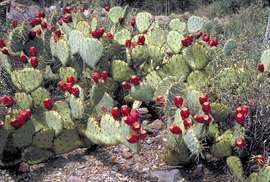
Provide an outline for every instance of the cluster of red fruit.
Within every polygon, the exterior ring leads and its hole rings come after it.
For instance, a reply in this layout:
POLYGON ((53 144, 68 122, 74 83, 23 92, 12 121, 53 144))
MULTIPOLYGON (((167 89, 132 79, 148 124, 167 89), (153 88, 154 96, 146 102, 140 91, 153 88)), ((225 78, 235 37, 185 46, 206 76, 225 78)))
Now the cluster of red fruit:
POLYGON ((44 11, 40 11, 39 13, 35 15, 35 19, 34 20, 30 20, 30 23, 33 28, 35 25, 41 24, 42 20, 40 19, 45 17, 45 12, 44 11))
POLYGON ((264 72, 264 64, 263 63, 259 63, 258 65, 258 69, 260 72, 264 72))
POLYGON ((6 45, 3 39, 1 38, 0 37, 0 42, 1 52, 6 55, 10 54, 9 53, 7 48, 5 47, 6 45))
POLYGON ((93 30, 91 33, 90 38, 98 38, 102 37, 104 33, 104 29, 103 28, 99 28, 97 32, 97 30, 93 30))
MULTIPOLYGON (((34 47, 30 47, 29 50, 29 52, 31 56, 30 62, 33 68, 36 68, 38 65, 38 60, 36 56, 37 52, 36 48, 34 47)), ((25 55, 21 55, 20 57, 21 61, 25 62, 26 63, 28 62, 26 57, 25 55)))
POLYGON ((96 72, 92 74, 92 78, 95 83, 98 83, 98 80, 101 79, 102 76, 102 79, 105 81, 107 79, 108 75, 107 71, 104 71, 101 73, 101 78, 100 76, 97 72, 96 72))
MULTIPOLYGON (((236 110, 236 116, 235 118, 238 124, 243 125, 245 121, 245 117, 248 113, 249 110, 247 106, 241 106, 243 107, 238 107, 236 110)), ((240 148, 244 146, 245 144, 245 140, 242 138, 240 137, 236 139, 235 142, 236 146, 240 147, 240 148)))
POLYGON ((77 97, 79 96, 79 91, 78 87, 74 86, 75 80, 75 78, 71 75, 67 77, 67 83, 63 82, 65 81, 60 81, 58 84, 58 85, 62 90, 66 90, 71 94, 72 94, 77 97))
POLYGON ((25 109, 27 110, 20 110, 19 113, 18 119, 14 118, 13 117, 10 121, 10 124, 16 129, 18 128, 26 122, 26 121, 30 119, 32 114, 30 109, 25 109))
MULTIPOLYGON (((66 14, 62 15, 62 19, 65 23, 69 23, 72 22, 72 17, 70 13, 71 13, 71 9, 68 5, 65 9, 66 14)), ((74 8, 73 6, 72 10, 75 14, 77 12, 77 8, 75 6, 74 8)), ((83 13, 85 9, 84 8, 83 6, 82 8, 81 6, 80 11, 83 13)), ((58 24, 61 25, 63 24, 61 20, 58 20, 58 24)))
POLYGON ((52 100, 51 102, 50 98, 45 98, 43 102, 44 107, 49 110, 51 110, 52 106, 52 100))
MULTIPOLYGON (((126 48, 130 48, 131 45, 133 48, 137 46, 138 45, 143 45, 145 41, 145 36, 143 35, 139 35, 138 37, 138 41, 133 41, 132 43, 130 39, 126 39, 126 44, 125 42, 126 48)), ((130 51, 129 53, 131 54, 131 49, 129 49, 130 51)))
MULTIPOLYGON (((138 85, 139 83, 139 79, 137 75, 133 75, 131 78, 131 83, 132 81, 133 85, 138 85)), ((124 81, 123 83, 122 81, 122 85, 124 89, 130 89, 131 87, 131 86, 128 82, 124 81)))
POLYGON ((1 99, 2 104, 4 104, 4 106, 9 107, 11 107, 13 105, 14 101, 12 96, 3 96, 1 99))

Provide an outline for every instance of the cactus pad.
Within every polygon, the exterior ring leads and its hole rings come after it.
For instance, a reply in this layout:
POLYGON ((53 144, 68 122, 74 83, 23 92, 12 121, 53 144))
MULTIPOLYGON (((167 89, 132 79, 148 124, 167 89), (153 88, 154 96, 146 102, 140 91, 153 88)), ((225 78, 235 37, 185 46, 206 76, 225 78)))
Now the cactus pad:
POLYGON ((100 144, 101 130, 95 118, 91 117, 89 117, 87 124, 87 129, 86 127, 85 133, 86 137, 92 141, 92 142, 96 144, 100 144))
POLYGON ((76 118, 74 119, 79 119, 83 118, 84 114, 84 107, 83 103, 80 98, 77 98, 73 95, 71 95, 70 98, 70 104, 72 115, 72 117, 76 118))
MULTIPOLYGON (((4 147, 6 143, 8 138, 8 134, 9 134, 6 128, 7 127, 2 127, 4 128, 0 129, 0 157, 3 152, 4 148, 4 147)), ((6 123, 5 124, 6 126, 6 123)))
POLYGON ((46 112, 45 113, 45 117, 47 125, 51 128, 55 130, 55 135, 58 136, 63 130, 63 122, 61 117, 59 113, 55 111, 48 111, 46 112))
POLYGON ((165 34, 164 30, 157 28, 155 29, 154 29, 149 33, 148 40, 148 44, 151 44, 159 47, 163 46, 166 41, 166 32, 165 34))
POLYGON ((228 39, 223 48, 223 50, 226 54, 230 54, 233 50, 237 48, 237 44, 235 40, 231 39, 228 39))
POLYGON ((187 106, 189 109, 191 115, 193 115, 198 114, 201 108, 201 105, 199 101, 199 98, 201 94, 199 91, 193 90, 189 90, 187 94, 187 106))
POLYGON ((133 59, 138 60, 142 60, 146 59, 149 55, 148 54, 148 47, 147 47, 144 45, 138 45, 132 49, 132 53, 131 54, 133 59))
POLYGON ((195 33, 199 31, 203 28, 204 24, 204 20, 202 18, 195 16, 191 16, 193 17, 190 17, 187 23, 187 28, 190 34, 191 33, 195 33))
POLYGON ((77 54, 78 52, 79 54, 79 43, 82 38, 83 40, 83 33, 81 33, 81 32, 77 30, 73 30, 69 35, 69 43, 68 41, 70 48, 72 56, 73 55, 77 54))
POLYGON ((111 8, 108 15, 111 21, 115 24, 119 22, 119 17, 122 16, 124 11, 123 8, 122 8, 118 6, 111 8))
POLYGON ((58 101, 54 103, 53 108, 54 109, 59 113, 61 117, 65 127, 70 126, 74 126, 74 124, 71 118, 71 111, 67 102, 63 101, 58 101))
POLYGON ((243 181, 244 181, 244 176, 243 169, 241 161, 238 157, 234 156, 231 156, 227 158, 226 161, 227 164, 230 169, 231 171, 232 169, 232 173, 234 177, 235 175, 236 179, 243 181))
POLYGON ((91 104, 94 106, 98 104, 103 97, 106 91, 106 89, 104 81, 101 81, 101 80, 97 83, 95 83, 90 92, 90 96, 91 104))
POLYGON ((216 138, 216 143, 210 148, 211 154, 217 157, 226 157, 231 155, 232 154, 231 147, 232 132, 231 130, 227 130, 227 131, 223 133, 220 137, 216 138))
POLYGON ((12 71, 12 66, 10 56, 6 55, 1 53, 0 56, 0 63, 1 67, 2 67, 10 74, 12 71))
POLYGON ((96 109, 97 114, 101 114, 105 113, 101 110, 101 106, 104 105, 107 109, 108 113, 111 113, 111 111, 114 105, 114 101, 108 93, 105 93, 99 103, 95 106, 95 111, 96 109))
POLYGON ((49 92, 45 89, 43 88, 37 88, 35 91, 31 92, 31 95, 34 101, 34 107, 36 107, 40 106, 44 108, 43 102, 45 98, 50 98, 51 96, 49 92))
POLYGON ((196 70, 192 72, 191 72, 187 78, 187 80, 188 84, 194 88, 195 89, 199 89, 204 86, 210 84, 210 81, 208 77, 209 77, 209 73, 206 71, 202 70, 200 71, 196 70))
POLYGON ((186 27, 186 23, 181 21, 180 19, 172 19, 170 23, 169 22, 169 27, 173 30, 175 30, 179 32, 179 33, 183 33, 185 31, 186 27))
POLYGON ((32 97, 28 94, 24 93, 15 93, 15 98, 16 102, 22 110, 29 109, 33 106, 33 101, 32 97))
MULTIPOLYGON (((76 29, 80 32, 82 32, 85 36, 89 36, 91 31, 91 28, 88 22, 84 20, 83 20, 79 22, 78 22, 76 26, 76 29)), ((74 31, 73 29, 70 34, 74 31)), ((78 41, 81 39, 77 39, 78 41)), ((70 38, 70 35, 69 36, 70 38)))
POLYGON ((201 150, 200 142, 199 141, 196 135, 194 130, 192 129, 188 129, 185 135, 184 139, 185 143, 192 153, 196 155, 200 154, 201 150))
POLYGON ((181 147, 179 152, 178 152, 174 150, 168 150, 168 151, 165 155, 165 161, 168 165, 177 166, 185 164, 189 161, 189 154, 188 149, 185 145, 181 145, 183 146, 181 147))
POLYGON ((56 46, 57 52, 57 56, 61 62, 64 67, 67 63, 70 57, 70 50, 68 45, 66 41, 63 40, 65 39, 59 39, 56 46))
POLYGON ((145 12, 141 12, 137 14, 136 19, 136 25, 140 33, 144 33, 151 25, 153 21, 152 15, 149 13, 145 12))
POLYGON ((42 149, 34 147, 35 146, 31 146, 27 148, 26 148, 23 153, 22 156, 23 161, 24 161, 29 164, 35 164, 40 163, 47 159, 48 159, 53 156, 53 155, 52 151, 46 149, 42 149))
POLYGON ((152 88, 149 84, 145 83, 139 83, 141 84, 137 85, 131 87, 131 91, 130 93, 131 97, 135 99, 135 100, 142 101, 151 101, 153 98, 153 93, 152 88))
POLYGON ((112 67, 111 65, 113 79, 116 81, 125 81, 129 80, 132 76, 133 74, 134 76, 134 71, 127 65, 128 64, 124 62, 119 60, 114 60, 112 63, 112 67))
POLYGON ((120 123, 114 119, 111 115, 107 114, 106 114, 102 116, 100 124, 101 132, 101 136, 100 140, 102 144, 109 145, 115 145, 119 144, 121 135, 121 132, 120 123))
POLYGON ((190 71, 189 72, 189 68, 184 59, 182 55, 180 54, 176 54, 171 57, 167 66, 169 67, 170 73, 174 76, 183 80, 186 80, 187 76, 188 76, 190 71))
POLYGON ((230 112, 229 108, 225 105, 222 105, 218 103, 211 103, 211 108, 210 112, 213 117, 214 118, 216 122, 220 122, 225 120, 229 117, 230 113, 230 112))
POLYGON ((33 138, 33 145, 34 145, 39 148, 51 148, 52 146, 54 134, 54 129, 50 128, 45 128, 41 130, 37 132, 36 132, 33 138))
POLYGON ((75 80, 76 83, 78 79, 78 75, 75 69, 71 67, 61 67, 59 70, 59 75, 61 80, 65 82, 67 81, 67 77, 69 76, 73 76, 75 80))
POLYGON ((20 78, 22 86, 22 87, 26 92, 30 92, 38 88, 41 83, 43 79, 43 75, 39 70, 32 68, 26 68, 22 70, 21 74, 21 78, 20 78))
POLYGON ((183 46, 181 42, 182 41, 180 40, 184 38, 182 34, 178 33, 179 32, 172 30, 174 31, 170 31, 167 35, 167 44, 174 52, 175 53, 179 53, 181 50, 183 46))
POLYGON ((270 181, 270 166, 265 165, 260 169, 259 173, 259 177, 258 175, 259 182, 263 182, 270 181))
POLYGON ((164 78, 158 83, 158 84, 156 88, 155 89, 154 93, 153 100, 156 101, 158 95, 162 95, 165 96, 168 88, 170 87, 170 85, 181 80, 176 79, 178 78, 174 76, 169 76, 164 78))
POLYGON ((127 29, 122 29, 122 30, 118 32, 114 35, 114 39, 117 40, 120 45, 125 45, 127 39, 131 39, 131 34, 129 30, 127 29))

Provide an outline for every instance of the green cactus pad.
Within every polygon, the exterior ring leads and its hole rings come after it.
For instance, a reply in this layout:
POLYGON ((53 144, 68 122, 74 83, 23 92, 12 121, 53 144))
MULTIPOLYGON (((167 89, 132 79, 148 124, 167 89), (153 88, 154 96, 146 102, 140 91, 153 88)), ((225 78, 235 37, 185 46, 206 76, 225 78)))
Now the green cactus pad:
POLYGON ((100 101, 95 107, 96 113, 102 115, 104 113, 101 109, 101 106, 104 105, 107 109, 108 113, 111 113, 111 111, 114 105, 114 101, 111 96, 107 93, 105 93, 100 101))
POLYGON ((211 121, 209 125, 209 129, 208 136, 212 137, 213 138, 217 138, 218 137, 220 133, 218 129, 219 129, 218 126, 219 125, 215 122, 213 122, 211 121))
POLYGON ((131 97, 135 99, 135 100, 142 101, 151 101, 153 98, 153 93, 152 88, 149 84, 145 83, 139 83, 141 84, 137 85, 131 87, 131 91, 130 93, 131 97))
POLYGON ((231 53, 233 50, 237 48, 237 44, 235 40, 231 39, 228 39, 223 48, 223 50, 227 55, 231 53))
POLYGON ((212 115, 216 122, 220 122, 225 120, 228 119, 229 115, 230 115, 230 111, 228 107, 226 105, 222 105, 218 103, 212 103, 210 104, 211 106, 210 114, 212 115))
POLYGON ((51 97, 50 92, 49 93, 46 89, 42 88, 37 88, 35 91, 31 92, 31 95, 34 101, 34 107, 36 107, 40 106, 44 108, 43 102, 45 98, 49 98, 51 97))
POLYGON ((141 12, 137 14, 136 19, 136 23, 137 29, 138 29, 140 33, 144 33, 151 25, 153 21, 153 18, 151 14, 146 12, 141 12))
POLYGON ((44 73, 44 79, 53 80, 58 80, 59 79, 59 75, 58 74, 54 74, 51 69, 51 66, 47 65, 46 66, 44 73))
POLYGON ((89 117, 87 124, 87 129, 86 127, 85 133, 86 137, 92 141, 92 142, 96 144, 100 144, 101 130, 96 119, 92 117, 89 117))
POLYGON ((19 28, 18 26, 17 28, 16 28, 9 34, 9 38, 10 42, 7 44, 9 48, 10 48, 12 52, 19 52, 23 50, 24 48, 24 43, 22 39, 22 34, 20 29, 19 28))
POLYGON ((170 76, 163 78, 158 84, 156 88, 155 89, 154 93, 153 100, 156 101, 158 95, 162 95, 165 96, 168 88, 174 83, 180 81, 180 80, 176 78, 178 77, 173 76, 170 76))
POLYGON ((185 145, 181 145, 180 151, 178 152, 174 150, 168 150, 168 151, 165 155, 165 159, 164 159, 165 161, 168 165, 177 166, 186 164, 189 160, 189 154, 188 149, 184 143, 183 144, 185 145))
POLYGON ((199 91, 193 90, 189 90, 187 94, 187 106, 189 109, 191 115, 193 115, 198 114, 201 108, 201 105, 199 101, 199 96, 200 98, 201 94, 199 91))
POLYGON ((68 35, 69 33, 70 35, 70 33, 73 29, 71 24, 71 26, 64 22, 63 23, 60 27, 63 32, 68 35))
POLYGON ((270 166, 265 165, 260 169, 259 173, 259 177, 258 175, 259 182, 265 182, 270 181, 270 166))
POLYGON ((148 47, 144 45, 138 45, 132 49, 132 54, 131 52, 132 58, 133 59, 138 60, 142 60, 147 59, 148 55, 149 57, 148 52, 148 47))
POLYGON ((170 73, 174 76, 183 80, 186 80, 187 76, 188 76, 190 71, 189 72, 189 68, 184 59, 182 55, 180 54, 176 54, 171 57, 167 66, 169 67, 170 73))
POLYGON ((17 88, 21 90, 22 88, 21 80, 21 76, 22 70, 15 70, 11 72, 11 80, 12 82, 17 88))
POLYGON ((82 38, 83 40, 84 35, 83 37, 83 33, 77 30, 73 30, 69 35, 69 43, 68 41, 70 48, 72 56, 73 55, 77 54, 78 52, 79 54, 79 43, 82 38))
POLYGON ((71 118, 71 109, 69 107, 68 103, 64 101, 58 101, 54 103, 53 108, 54 109, 59 113, 61 117, 65 127, 72 126, 74 126, 74 124, 71 118))
POLYGON ((64 39, 59 39, 56 46, 57 56, 61 62, 64 67, 67 63, 70 57, 70 51, 69 47, 67 43, 64 39))
POLYGON ((34 135, 35 131, 35 127, 33 123, 33 120, 28 120, 11 134, 12 138, 12 146, 15 147, 23 147, 29 145, 32 141, 32 136, 34 135))
POLYGON ((37 56, 43 56, 45 48, 44 42, 42 37, 36 37, 33 39, 31 39, 25 44, 24 49, 25 47, 24 51, 25 53, 28 57, 32 57, 31 56, 29 52, 29 48, 31 47, 35 47, 37 51, 37 56))
POLYGON ((257 177, 258 179, 258 173, 254 172, 252 173, 251 173, 246 181, 247 182, 257 182, 258 181, 257 177))
POLYGON ((118 32, 115 34, 114 35, 114 39, 117 40, 120 45, 125 45, 127 39, 131 39, 131 34, 129 30, 127 29, 122 29, 122 30, 118 32))
POLYGON ((32 68, 26 68, 21 71, 21 78, 20 78, 23 90, 25 90, 27 93, 32 91, 39 87, 43 79, 43 75, 39 70, 32 68))
POLYGON ((89 67, 94 68, 101 57, 102 56, 103 46, 98 40, 90 38, 83 38, 79 43, 79 51, 80 55, 85 62, 89 67))
POLYGON ((202 70, 200 71, 196 70, 192 72, 191 72, 187 78, 187 80, 188 84, 194 88, 195 89, 199 89, 204 86, 210 84, 210 81, 208 77, 209 77, 209 72, 202 70))
POLYGON ((93 18, 91 22, 91 31, 93 31, 97 29, 97 27, 98 21, 96 17, 93 17, 93 18))
POLYGON ((69 76, 73 76, 75 80, 76 83, 78 79, 78 75, 75 69, 71 67, 61 67, 59 70, 59 75, 61 80, 65 82, 67 82, 67 77, 69 76))
MULTIPOLYGON (((87 21, 83 20, 79 22, 78 22, 76 26, 76 29, 80 32, 84 34, 85 36, 89 36, 91 32, 91 28, 89 23, 87 21)), ((73 29, 70 34, 74 31, 73 29)), ((77 40, 78 41, 81 39, 77 40)), ((69 36, 70 38, 70 35, 69 36)))
POLYGON ((45 113, 45 117, 47 125, 51 128, 54 129, 55 133, 55 136, 58 136, 63 130, 63 122, 61 117, 59 113, 55 111, 46 111, 45 113))
POLYGON ((155 28, 157 29, 153 29, 149 34, 149 36, 147 36, 148 40, 148 44, 150 44, 160 47, 164 45, 166 41, 166 35, 165 31, 159 28, 155 28))
POLYGON ((122 16, 123 16, 123 10, 124 12, 123 8, 122 8, 118 6, 111 8, 108 15, 111 21, 115 24, 119 22, 119 17, 122 16))
POLYGON ((243 169, 241 161, 238 157, 235 156, 231 156, 227 158, 226 161, 227 164, 230 169, 231 170, 234 177, 239 180, 244 181, 244 176, 243 169))
POLYGON ((186 27, 186 23, 181 21, 180 19, 172 19, 170 23, 169 22, 169 27, 173 30, 175 30, 179 32, 179 33, 183 33, 185 31, 186 27))
POLYGON ((210 55, 208 51, 207 50, 204 45, 200 44, 200 42, 197 42, 193 44, 191 48, 189 47, 185 48, 183 54, 187 64, 194 70, 200 70, 206 67, 210 60, 210 55))
POLYGON ((32 97, 28 94, 24 93, 15 93, 15 98, 16 102, 22 110, 29 109, 33 106, 33 101, 32 97))
POLYGON ((245 139, 245 127, 242 125, 240 125, 236 122, 235 121, 234 128, 234 129, 231 142, 231 146, 234 147, 236 146, 235 141, 238 137, 239 138, 245 139))
POLYGON ((121 125, 121 143, 132 150, 135 153, 139 153, 141 150, 141 143, 140 141, 136 143, 132 144, 127 141, 126 138, 128 134, 137 134, 137 133, 133 131, 131 127, 125 123, 123 119, 122 118, 121 125))
POLYGON ((194 130, 192 129, 188 129, 185 135, 184 140, 185 143, 190 150, 193 154, 197 155, 201 153, 201 148, 200 143, 196 135, 194 130))
POLYGON ((22 160, 31 165, 32 164, 37 164, 42 162, 47 159, 48 159, 53 156, 53 155, 52 151, 45 149, 43 149, 37 148, 33 146, 28 146, 30 147, 26 148, 22 154, 22 160))
POLYGON ((28 20, 24 20, 22 23, 21 27, 21 31, 22 39, 21 39, 23 42, 24 43, 28 41, 29 39, 29 30, 30 22, 28 20))
MULTIPOLYGON (((6 128, 7 127, 2 127, 4 128, 0 129, 0 157, 2 155, 4 148, 5 145, 7 141, 9 133, 8 132, 6 128)), ((6 123, 5 124, 6 126, 6 123)))
POLYGON ((202 18, 195 16, 191 16, 193 17, 190 17, 187 23, 187 28, 190 34, 191 33, 195 33, 201 30, 204 26, 204 20, 202 18))
POLYGON ((160 75, 159 76, 158 71, 154 70, 150 72, 146 77, 146 82, 153 88, 151 89, 155 89, 155 88, 162 79, 160 75))
POLYGON ((72 117, 76 119, 80 119, 83 118, 84 114, 84 107, 83 103, 80 98, 77 98, 73 95, 71 95, 70 98, 70 104, 72 115, 72 117))
POLYGON ((107 114, 106 114, 102 116, 100 124, 101 132, 101 136, 100 140, 102 144, 109 145, 116 145, 120 143, 121 131, 120 123, 114 119, 111 115, 107 114))
POLYGON ((237 88, 239 83, 241 83, 245 81, 246 79, 245 74, 243 69, 233 68, 223 68, 219 73, 216 78, 220 79, 219 80, 219 87, 222 89, 229 88, 227 87, 232 87, 237 88))
POLYGON ((53 145, 54 151, 56 155, 62 154, 68 152, 69 152, 77 148, 81 145, 81 142, 78 134, 75 128, 71 127, 66 128, 68 129, 63 130, 63 131, 55 140, 54 138, 53 145))
POLYGON ((167 44, 174 52, 175 53, 179 53, 181 50, 183 46, 181 42, 181 38, 182 39, 184 38, 182 34, 181 34, 176 31, 170 31, 167 35, 167 44))
POLYGON ((231 155, 232 153, 231 147, 232 131, 230 130, 226 130, 220 137, 216 138, 216 143, 210 148, 211 154, 217 157, 223 158, 221 157, 227 157, 231 155))
POLYGON ((124 62, 119 60, 114 60, 112 63, 112 67, 111 65, 113 79, 116 81, 128 81, 132 76, 133 75, 135 74, 133 70, 127 65, 128 64, 124 62))
POLYGON ((163 60, 164 55, 165 55, 163 51, 158 47, 154 45, 149 45, 148 48, 148 52, 150 56, 153 61, 153 67, 156 68, 156 67, 161 65, 163 60))
POLYGON ((9 55, 5 55, 1 53, 0 56, 0 63, 1 67, 3 67, 9 74, 11 73, 13 68, 12 67, 11 60, 9 55))
POLYGON ((36 132, 33 138, 33 145, 34 145, 39 148, 51 148, 52 146, 54 134, 54 131, 55 133, 54 129, 50 128, 45 128, 41 130, 37 132, 36 132))
POLYGON ((106 89, 104 81, 99 80, 99 82, 97 84, 95 83, 90 92, 90 96, 91 104, 94 106, 98 104, 103 97, 106 91, 106 89))

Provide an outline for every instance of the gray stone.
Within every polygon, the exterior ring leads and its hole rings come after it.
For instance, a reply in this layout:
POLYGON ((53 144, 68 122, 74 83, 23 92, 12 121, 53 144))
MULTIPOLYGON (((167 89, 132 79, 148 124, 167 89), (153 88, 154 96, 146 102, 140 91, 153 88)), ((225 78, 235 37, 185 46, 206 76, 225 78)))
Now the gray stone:
POLYGON ((112 168, 112 170, 117 171, 118 171, 118 169, 117 165, 113 165, 112 168))
POLYGON ((51 166, 55 168, 62 168, 69 162, 71 162, 69 160, 62 156, 57 156, 53 158, 51 162, 51 166))
POLYGON ((68 178, 67 181, 68 182, 86 182, 86 181, 80 178, 75 176, 72 176, 68 178))
POLYGON ((156 120, 152 123, 148 125, 147 126, 152 129, 162 129, 164 125, 164 123, 160 120, 158 119, 156 120))
POLYGON ((180 171, 177 169, 172 169, 174 170, 164 171, 157 171, 153 172, 149 175, 151 175, 151 177, 156 177, 160 180, 162 180, 174 182, 180 179, 181 178, 180 171))
POLYGON ((201 177, 204 175, 204 168, 203 164, 199 164, 197 167, 197 169, 196 176, 201 177))
POLYGON ((151 146, 147 144, 146 144, 142 146, 144 147, 143 148, 150 150, 151 148, 151 146))

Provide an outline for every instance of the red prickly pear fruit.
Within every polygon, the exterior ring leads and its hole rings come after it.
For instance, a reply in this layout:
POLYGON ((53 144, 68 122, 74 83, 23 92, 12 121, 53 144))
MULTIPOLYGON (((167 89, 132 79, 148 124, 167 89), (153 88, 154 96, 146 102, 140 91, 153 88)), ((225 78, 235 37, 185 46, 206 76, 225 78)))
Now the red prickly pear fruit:
POLYGON ((180 96, 175 96, 174 101, 175 106, 178 108, 180 108, 182 106, 183 102, 183 98, 180 96))
POLYGON ((101 108, 102 111, 106 113, 107 113, 107 109, 106 106, 102 105, 101 108))
POLYGON ((200 30, 198 33, 197 31, 196 38, 199 38, 202 34, 202 32, 200 30))
POLYGON ((54 29, 55 28, 51 25, 49 25, 48 28, 52 33, 54 29))
POLYGON ((207 94, 203 94, 199 97, 199 101, 201 105, 206 102, 208 101, 208 95, 207 94))
POLYGON ((244 116, 246 116, 247 115, 249 111, 248 107, 244 105, 244 106, 241 107, 241 109, 243 112, 244 116))
POLYGON ((20 125, 24 124, 26 120, 26 116, 24 111, 20 114, 19 115, 18 119, 17 119, 20 124, 20 125))
POLYGON ((210 38, 210 35, 208 33, 204 33, 203 36, 203 38, 202 39, 206 42, 208 42, 210 38))
POLYGON ((183 107, 180 111, 181 116, 183 119, 188 118, 190 113, 188 108, 187 107, 183 107))
POLYGON ((99 35, 97 31, 95 30, 94 29, 91 33, 93 37, 97 38, 99 35))
POLYGON ((124 19, 123 15, 122 17, 121 15, 118 20, 119 20, 119 23, 122 23, 124 19))
POLYGON ((260 72, 264 72, 264 64, 263 63, 259 63, 258 65, 258 69, 260 72))
POLYGON ((52 106, 52 103, 50 99, 49 98, 45 98, 43 102, 44 105, 46 109, 51 110, 52 106))
POLYGON ((113 39, 113 35, 111 33, 107 33, 106 36, 109 40, 112 40, 113 39))
POLYGON ((135 21, 132 20, 131 23, 131 24, 134 28, 135 24, 135 21))
POLYGON ((203 118, 203 120, 205 124, 209 124, 210 123, 212 119, 210 115, 204 115, 203 118))
POLYGON ((39 28, 37 31, 36 29, 36 33, 39 37, 40 36, 42 32, 41 31, 39 28))
POLYGON ((24 110, 20 110, 18 114, 19 115, 24 114, 26 112, 24 110))
POLYGON ((16 118, 12 118, 10 121, 10 123, 15 129, 19 128, 20 124, 16 118))
POLYGON ((238 107, 236 110, 236 115, 240 113, 244 115, 244 113, 241 107, 238 107))
POLYGON ((245 140, 242 138, 237 138, 235 141, 236 146, 239 146, 237 147, 242 148, 245 144, 245 140))
POLYGON ((2 105, 3 103, 6 107, 8 105, 9 101, 8 97, 7 96, 4 96, 2 97, 1 98, 2 105))
POLYGON ((103 28, 99 28, 97 32, 99 37, 102 37, 104 33, 104 29, 103 28))
POLYGON ((214 45, 215 47, 218 43, 218 39, 216 38, 211 39, 214 41, 214 45))
POLYGON ((109 7, 105 7, 104 9, 108 12, 109 11, 109 7))
POLYGON ((95 83, 98 83, 99 78, 100 80, 100 75, 96 72, 92 74, 92 78, 95 83))
POLYGON ((72 18, 71 14, 68 14, 66 17, 66 19, 70 22, 72 22, 72 18))
POLYGON ((4 121, 0 120, 0 130, 4 127, 5 123, 4 121))
POLYGON ((139 79, 137 75, 133 75, 131 78, 131 82, 135 85, 138 85, 139 83, 139 79))
POLYGON ((40 18, 39 14, 36 14, 35 16, 36 18, 40 18))
POLYGON ((127 105, 124 105, 121 107, 121 111, 124 116, 128 116, 128 115, 130 111, 129 107, 127 105))
POLYGON ((210 47, 214 46, 214 40, 212 38, 209 42, 209 46, 212 46, 210 47))
POLYGON ((66 86, 66 90, 71 94, 72 94, 72 90, 73 84, 71 83, 67 83, 66 86))
POLYGON ((9 101, 7 106, 9 106, 9 107, 13 105, 14 101, 12 96, 7 96, 7 97, 9 101))
POLYGON ((30 109, 27 109, 25 110, 26 120, 29 120, 31 118, 32 114, 30 109))
POLYGON ((66 90, 66 83, 64 81, 60 81, 58 84, 58 85, 62 90, 66 90))
POLYGON ((245 120, 245 116, 241 113, 239 113, 237 114, 235 120, 236 118, 237 123, 241 125, 244 124, 245 120))
POLYGON ((139 115, 139 112, 136 110, 131 110, 129 114, 132 119, 133 117, 134 122, 138 119, 139 115))
POLYGON ((176 134, 181 134, 182 132, 181 128, 179 126, 175 125, 171 125, 169 128, 171 132, 171 133, 176 134))
POLYGON ((30 25, 33 27, 36 25, 35 20, 30 20, 30 25))
POLYGON ((82 13, 86 10, 85 9, 84 7, 81 7, 80 10, 82 13))
POLYGON ((113 117, 115 118, 113 119, 116 119, 120 116, 120 112, 118 108, 116 107, 114 107, 111 112, 113 117))
POLYGON ((2 53, 6 55, 10 54, 9 53, 7 48, 5 47, 4 46, 1 50, 2 53))
POLYGON ((131 45, 131 39, 126 39, 126 40, 125 44, 128 49, 131 45))
POLYGON ((40 17, 44 18, 45 16, 45 12, 44 11, 40 11, 39 13, 39 17, 40 17))
POLYGON ((133 126, 131 125, 135 122, 133 118, 129 116, 125 116, 123 119, 126 124, 130 126, 133 126))
POLYGON ((16 28, 17 26, 17 20, 14 20, 12 23, 13 28, 16 28))
POLYGON ((29 38, 32 39, 34 39, 36 36, 36 31, 35 30, 31 30, 29 34, 29 38))
POLYGON ((45 22, 41 22, 41 24, 40 24, 42 28, 42 29, 46 29, 47 27, 47 23, 45 22))
POLYGON ((195 120, 199 123, 204 123, 204 117, 198 114, 197 113, 194 117, 195 120))
POLYGON ((159 104, 163 104, 165 101, 165 99, 163 95, 158 95, 157 97, 157 101, 159 104))
POLYGON ((31 58, 30 62, 33 68, 36 68, 38 65, 38 61, 37 57, 31 57, 31 58))
POLYGON ((6 46, 6 44, 5 44, 3 39, 1 37, 0 39, 0 47, 2 48, 6 46))
POLYGON ((35 24, 37 25, 41 24, 42 21, 41 18, 35 18, 35 24))
POLYGON ((65 6, 65 11, 68 13, 72 12, 71 11, 71 9, 68 5, 66 8, 65 6))
POLYGON ((77 97, 79 97, 79 88, 75 86, 73 86, 72 89, 72 94, 77 97))
POLYGON ((141 124, 137 122, 136 122, 132 124, 132 130, 136 132, 140 131, 141 127, 141 124))
POLYGON ((65 17, 64 16, 63 20, 65 23, 69 23, 69 20, 65 17))
POLYGON ((137 135, 133 134, 129 134, 129 136, 128 134, 126 138, 129 143, 137 143, 138 141, 139 140, 137 135))
POLYGON ((139 135, 140 140, 141 139, 145 139, 147 136, 147 131, 145 130, 140 130, 139 135))
POLYGON ((203 110, 205 114, 209 114, 210 112, 211 107, 209 103, 208 102, 204 102, 202 105, 202 110, 203 110))
POLYGON ((55 31, 55 35, 58 35, 60 38, 61 34, 61 30, 60 29, 56 29, 55 31))
POLYGON ((67 77, 67 83, 71 83, 74 84, 75 82, 75 78, 71 75, 67 77))
POLYGON ((265 161, 264 157, 261 155, 257 155, 256 158, 257 162, 262 165, 264 165, 265 161))
POLYGON ((58 24, 61 25, 64 23, 60 20, 58 20, 58 24))
POLYGON ((59 39, 59 36, 58 35, 54 35, 54 37, 53 37, 55 42, 57 43, 59 39))
POLYGON ((103 71, 101 74, 102 79, 105 81, 107 79, 108 75, 107 71, 103 71))
POLYGON ((35 47, 30 47, 29 50, 30 55, 32 56, 36 56, 37 51, 35 47))
POLYGON ((143 35, 139 35, 138 40, 139 43, 143 45, 145 41, 145 36, 143 35))
POLYGON ((132 88, 131 87, 131 85, 127 82, 126 81, 122 82, 122 84, 123 88, 128 89, 132 88))
POLYGON ((138 44, 138 42, 134 41, 133 40, 132 45, 133 48, 137 46, 138 44))
POLYGON ((183 46, 188 46, 188 39, 187 38, 183 38, 182 40, 181 38, 181 42, 183 46))
POLYGON ((183 122, 185 128, 187 128, 193 125, 193 120, 190 118, 185 118, 183 122))
POLYGON ((193 41, 193 37, 194 38, 192 34, 188 34, 190 35, 187 35, 187 39, 189 43, 193 41))
POLYGON ((73 7, 72 10, 75 14, 77 12, 77 8, 75 7, 73 7))

